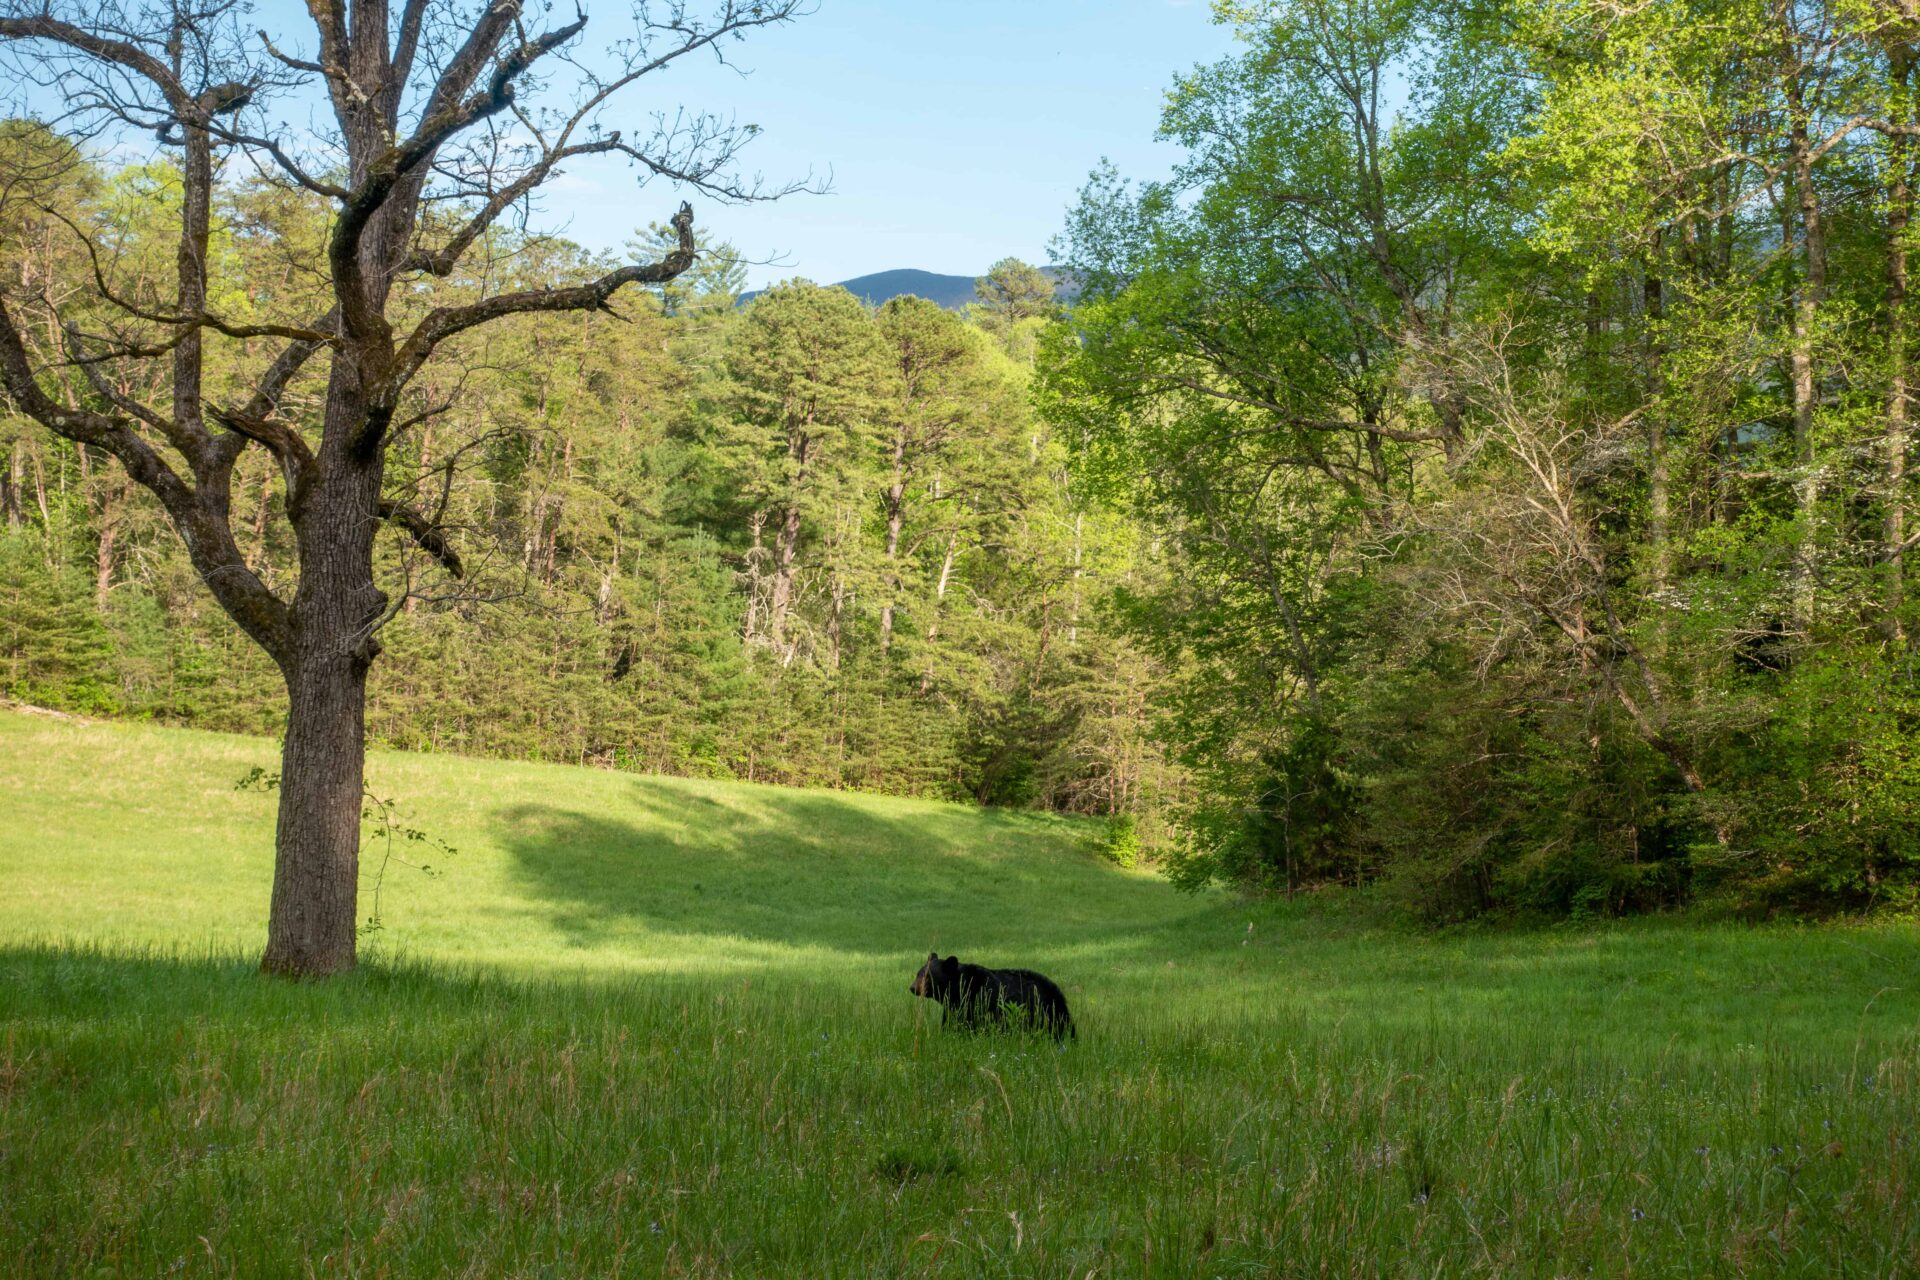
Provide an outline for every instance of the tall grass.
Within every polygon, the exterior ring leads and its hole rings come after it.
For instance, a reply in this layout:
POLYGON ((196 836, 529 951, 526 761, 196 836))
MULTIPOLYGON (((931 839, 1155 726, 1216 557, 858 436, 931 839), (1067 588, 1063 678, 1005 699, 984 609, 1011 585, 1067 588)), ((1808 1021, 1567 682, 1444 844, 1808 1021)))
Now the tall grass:
POLYGON ((1 717, 0 964, 0 1275, 944 1276, 1920 1275, 1915 1143, 1920 943, 1908 927, 1739 929, 1658 921, 1591 931, 1415 937, 1350 904, 1252 906, 1226 897, 1187 899, 1098 862, 1073 824, 889 801, 440 759, 386 757, 375 768, 413 821, 461 847, 441 879, 392 872, 372 964, 340 982, 293 986, 252 972, 270 805, 230 786, 271 744, 150 730, 42 725, 1 717), (947 1034, 906 983, 933 943, 968 957, 1037 966, 1063 982, 1081 1030, 1077 1042, 947 1034), (102 760, 151 762, 152 772, 116 783, 102 760))

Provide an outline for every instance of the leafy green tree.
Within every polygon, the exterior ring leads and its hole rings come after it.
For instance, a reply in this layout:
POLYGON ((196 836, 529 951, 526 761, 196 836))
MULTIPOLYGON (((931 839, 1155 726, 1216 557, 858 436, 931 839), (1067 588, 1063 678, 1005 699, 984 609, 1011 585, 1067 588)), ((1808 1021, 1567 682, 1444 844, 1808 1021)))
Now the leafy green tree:
POLYGON ((752 593, 747 622, 748 639, 772 648, 782 666, 791 665, 803 642, 795 617, 803 539, 827 537, 836 510, 845 510, 870 474, 870 460, 878 430, 877 390, 886 370, 886 348, 865 309, 846 290, 797 281, 777 286, 756 299, 726 352, 728 384, 711 439, 740 482, 753 544, 747 560, 752 593))
POLYGON ((876 323, 889 352, 890 374, 878 410, 881 423, 879 442, 884 452, 882 501, 885 526, 886 596, 880 612, 880 644, 883 652, 891 648, 896 613, 904 590, 903 563, 911 559, 915 548, 902 542, 910 505, 929 503, 931 486, 940 479, 953 484, 952 467, 963 436, 980 431, 982 416, 1004 408, 1006 398, 984 359, 976 338, 957 316, 924 299, 909 296, 891 299, 877 312, 876 323))

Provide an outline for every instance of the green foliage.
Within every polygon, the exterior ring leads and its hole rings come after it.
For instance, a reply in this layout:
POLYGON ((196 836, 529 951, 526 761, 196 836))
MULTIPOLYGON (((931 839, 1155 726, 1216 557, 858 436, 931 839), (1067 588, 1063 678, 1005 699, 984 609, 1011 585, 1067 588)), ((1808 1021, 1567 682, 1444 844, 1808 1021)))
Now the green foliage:
POLYGON ((14 700, 71 712, 107 715, 119 709, 120 701, 113 677, 114 655, 111 638, 95 612, 89 586, 81 575, 60 566, 48 566, 40 557, 44 549, 38 539, 0 533, 0 693, 14 700))
POLYGON ((1102 857, 1119 867, 1131 869, 1138 865, 1141 856, 1140 841, 1137 819, 1130 813, 1120 813, 1110 817, 1097 847, 1102 857))
POLYGON ((1218 9, 1244 50, 1176 81, 1161 128, 1186 154, 1172 181, 1134 186, 1108 167, 1092 175, 1060 245, 1082 299, 1038 351, 1038 406, 1069 446, 1080 492, 1155 529, 1167 545, 1165 572, 1119 584, 1114 617, 1167 671, 1156 729, 1188 770, 1169 873, 1188 886, 1222 879, 1259 892, 1324 879, 1379 878, 1407 908, 1437 923, 1493 913, 1584 920, 1705 901, 1753 913, 1913 909, 1909 753, 1914 616, 1905 565, 1911 521, 1912 323, 1905 285, 1914 187, 1912 43, 1864 10, 1697 5, 1488 7, 1294 0, 1218 9))
MULTIPOLYGON (((897 298, 875 313, 843 291, 792 281, 736 309, 741 267, 721 244, 660 293, 623 298, 620 317, 531 315, 463 337, 436 357, 391 444, 395 497, 432 516, 470 571, 453 582, 397 528, 382 537, 375 569, 397 612, 384 623, 366 720, 373 741, 418 749, 597 764, 639 771, 862 789, 1104 813, 1155 805, 1167 761, 1149 737, 1151 706, 1110 687, 1119 670, 1150 684, 1152 664, 1107 625, 1099 601, 1137 562, 1127 528, 1083 512, 1055 443, 1026 404, 1027 365, 1006 343, 1047 323, 1030 291, 970 321, 917 298, 897 298)), ((63 707, 269 735, 282 728, 285 692, 278 672, 212 603, 166 521, 114 465, 0 415, 0 523, 8 530, 4 577, 14 597, 7 695, 63 707)), ((134 293, 176 247, 165 228, 181 184, 166 163, 106 170, 24 126, 16 148, 45 154, 32 190, 112 247, 134 293)), ((228 314, 305 310, 311 278, 286 269, 286 246, 324 254, 324 202, 245 180, 219 191, 214 239, 228 314)), ((239 460, 232 497, 236 541, 265 584, 283 595, 297 589, 282 480, 262 450, 239 460)), ((501 233, 488 245, 486 280, 449 277, 453 292, 582 276, 607 266, 566 241, 501 233)), ((8 270, 35 278, 90 279, 89 261, 60 222, 43 219, 0 246, 8 270)), ((207 374, 223 396, 255 372, 225 347, 207 374)), ((281 412, 307 430, 316 408, 303 382, 281 412)), ((658 249, 657 227, 636 239, 636 254, 658 249)), ((165 398, 164 382, 123 394, 165 398)))

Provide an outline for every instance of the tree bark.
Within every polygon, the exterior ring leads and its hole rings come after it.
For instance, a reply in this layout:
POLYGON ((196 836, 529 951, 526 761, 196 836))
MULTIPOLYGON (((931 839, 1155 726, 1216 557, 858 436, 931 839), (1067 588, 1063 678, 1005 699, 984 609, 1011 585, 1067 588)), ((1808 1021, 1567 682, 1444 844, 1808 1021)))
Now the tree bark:
POLYGON ((351 654, 329 653, 317 646, 301 654, 287 678, 290 706, 282 763, 275 866, 264 971, 289 976, 323 976, 351 970, 357 962, 356 931, 364 757, 365 664, 351 654))
POLYGON ((293 604, 293 637, 282 666, 289 697, 289 715, 283 755, 274 883, 263 971, 294 976, 318 976, 348 971, 355 966, 359 853, 364 782, 364 729, 367 674, 381 647, 374 633, 388 599, 373 579, 373 551, 384 457, 355 455, 350 428, 367 417, 356 360, 343 353, 332 365, 320 473, 290 506, 302 573, 293 604))
POLYGON ((956 559, 959 531, 957 527, 950 532, 939 575, 937 579, 933 615, 928 628, 927 638, 929 642, 936 639, 939 631, 940 615, 956 559))

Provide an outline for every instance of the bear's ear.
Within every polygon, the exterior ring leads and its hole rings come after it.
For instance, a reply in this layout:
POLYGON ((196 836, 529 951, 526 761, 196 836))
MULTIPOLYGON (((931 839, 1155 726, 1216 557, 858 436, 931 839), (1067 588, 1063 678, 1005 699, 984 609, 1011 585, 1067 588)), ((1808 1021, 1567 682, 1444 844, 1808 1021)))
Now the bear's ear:
POLYGON ((929 962, 938 961, 938 956, 937 951, 930 951, 928 958, 929 962))
POLYGON ((948 965, 953 965, 957 963, 957 958, 953 955, 948 955, 945 962, 948 965))

